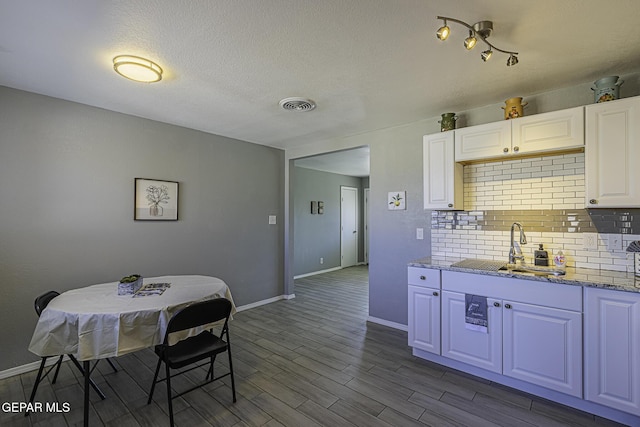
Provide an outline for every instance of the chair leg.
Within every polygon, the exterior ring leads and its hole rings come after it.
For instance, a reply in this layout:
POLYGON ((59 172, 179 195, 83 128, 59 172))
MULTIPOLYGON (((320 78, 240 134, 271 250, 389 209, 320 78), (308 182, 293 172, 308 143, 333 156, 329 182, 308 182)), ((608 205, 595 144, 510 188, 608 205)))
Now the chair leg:
MULTIPOLYGON (((234 404, 237 400, 236 399, 236 395, 235 384, 233 368, 232 361, 231 351, 229 342, 228 342, 227 343, 227 349, 229 365, 232 390, 233 400, 234 404)), ((228 336, 227 334, 227 341, 228 341, 228 336)))
POLYGON ((157 379, 161 365, 162 361, 159 357, 153 380, 148 399, 147 404, 150 404, 151 402, 154 391, 157 381, 157 379))
POLYGON ((111 360, 111 359, 108 358, 106 359, 109 364, 112 368, 114 372, 118 372, 118 371, 116 367, 111 360))
POLYGON ((172 404, 172 397, 170 377, 170 368, 168 363, 165 363, 166 369, 166 377, 167 389, 168 407, 170 419, 170 427, 174 427, 174 418, 172 404))
MULTIPOLYGON (((89 378, 89 383, 91 386, 100 397, 103 400, 105 400, 105 396, 98 386, 97 385, 93 380, 94 379, 89 378)), ((80 371, 84 376, 84 368, 80 364, 77 359, 72 355, 70 354, 68 355, 70 359, 80 371)), ((87 367, 91 364, 86 364, 87 367)))
MULTIPOLYGON (((30 398, 29 403, 33 403, 38 386, 42 379, 42 375, 47 357, 42 357, 41 363, 38 372, 33 388, 30 398)), ((25 417, 29 415, 28 409, 25 413, 25 417)))
POLYGON ((63 355, 61 355, 56 363, 56 369, 53 377, 52 384, 55 384, 61 366, 63 361, 63 355))

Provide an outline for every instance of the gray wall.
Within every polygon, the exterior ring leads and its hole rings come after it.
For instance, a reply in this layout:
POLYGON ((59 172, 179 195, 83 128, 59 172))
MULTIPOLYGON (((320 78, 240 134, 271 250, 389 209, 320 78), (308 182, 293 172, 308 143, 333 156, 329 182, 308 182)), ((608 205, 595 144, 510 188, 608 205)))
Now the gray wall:
POLYGON ((295 167, 293 173, 294 243, 296 250, 294 256, 294 272, 295 276, 341 266, 340 217, 340 192, 341 186, 353 187, 358 189, 358 210, 360 222, 358 261, 364 261, 363 238, 363 179, 361 178, 295 167), (324 215, 311 214, 310 201, 324 201, 324 215), (324 263, 320 264, 320 257, 324 258, 324 263))
POLYGON ((16 90, 0 87, 0 318, 1 370, 37 360, 27 349, 36 320, 33 304, 34 297, 52 288, 61 291, 93 284, 114 281, 127 274, 138 273, 148 277, 161 275, 200 274, 220 277, 228 283, 238 306, 283 294, 283 212, 284 152, 279 150, 16 90), (163 179, 180 182, 179 222, 133 222, 134 177, 163 179), (278 225, 268 225, 268 215, 277 215, 278 225))

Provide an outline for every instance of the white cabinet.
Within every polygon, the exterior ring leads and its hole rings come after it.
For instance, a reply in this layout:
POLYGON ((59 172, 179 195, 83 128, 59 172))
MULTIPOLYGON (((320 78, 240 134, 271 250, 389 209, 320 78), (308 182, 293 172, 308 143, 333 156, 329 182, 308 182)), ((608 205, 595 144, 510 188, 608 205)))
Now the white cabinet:
POLYGON ((447 271, 442 271, 442 355, 475 366, 577 397, 582 397, 582 291, 581 287, 546 283, 532 283, 525 280, 447 271), (488 329, 487 333, 467 329, 465 323, 465 294, 473 294, 487 297, 488 317, 488 329))
POLYGON ((585 287, 585 346, 584 350, 585 364, 585 399, 640 416, 640 294, 585 287))
POLYGON ((476 160, 499 157, 508 155, 511 151, 511 122, 506 120, 504 121, 458 129, 454 130, 455 138, 455 162, 476 160))
POLYGON ((586 207, 640 207, 640 97, 625 99, 590 105, 586 107, 586 148, 585 161, 586 207))
POLYGON ((442 291, 442 355, 455 360, 473 365, 497 373, 502 373, 502 311, 498 300, 488 298, 488 333, 481 332, 467 329, 465 325, 465 293, 442 291))
POLYGON ((495 159, 507 159, 517 155, 529 155, 580 150, 584 148, 584 107, 575 108, 557 111, 465 128, 455 130, 455 162, 462 162, 495 159))
POLYGON ((446 210, 450 209, 463 210, 463 166, 454 160, 454 131, 448 131, 423 137, 423 172, 424 194, 424 209, 437 209, 446 210))
POLYGON ((582 398, 582 314, 578 312, 504 300, 503 305, 503 375, 515 378, 565 393, 577 397, 582 398))
POLYGON ((440 355, 440 286, 440 271, 416 267, 408 267, 408 336, 409 346, 440 355))
POLYGON ((584 107, 573 108, 534 115, 511 120, 512 128, 512 153, 528 154, 584 148, 584 107))

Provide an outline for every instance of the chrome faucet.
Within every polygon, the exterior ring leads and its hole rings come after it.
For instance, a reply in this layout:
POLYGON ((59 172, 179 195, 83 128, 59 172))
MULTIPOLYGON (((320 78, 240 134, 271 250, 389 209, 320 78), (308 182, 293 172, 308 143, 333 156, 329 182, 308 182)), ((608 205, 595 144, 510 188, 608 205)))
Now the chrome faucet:
POLYGON ((520 232, 520 236, 519 240, 520 244, 527 244, 527 242, 522 225, 518 222, 514 222, 511 227, 510 234, 509 264, 515 264, 517 259, 518 260, 524 261, 524 255, 523 255, 519 245, 515 242, 514 235, 514 230, 516 226, 518 227, 520 232))

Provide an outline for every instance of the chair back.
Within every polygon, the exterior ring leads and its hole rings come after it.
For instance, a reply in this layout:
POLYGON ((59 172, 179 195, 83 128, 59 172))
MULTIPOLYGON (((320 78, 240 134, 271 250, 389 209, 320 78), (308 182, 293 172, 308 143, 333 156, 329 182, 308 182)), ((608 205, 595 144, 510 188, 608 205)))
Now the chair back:
POLYGON ((58 291, 49 291, 39 296, 35 299, 34 304, 35 310, 39 318, 42 311, 47 307, 51 300, 60 295, 58 291))
POLYGON ((167 343, 167 338, 170 333, 181 331, 225 320, 223 330, 226 330, 228 319, 231 313, 232 305, 230 301, 225 298, 218 298, 197 302, 189 305, 173 315, 169 322, 165 336, 165 343, 167 343))

